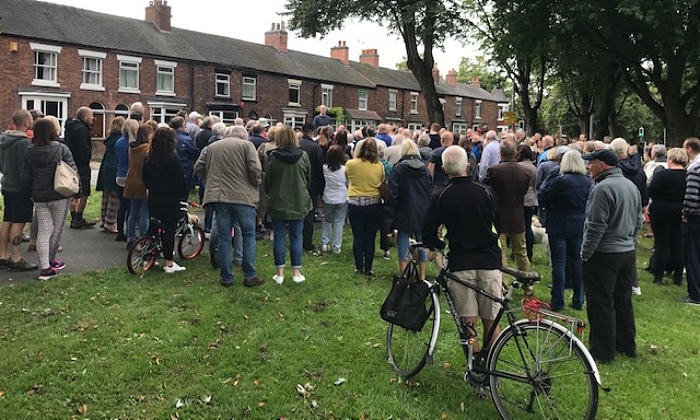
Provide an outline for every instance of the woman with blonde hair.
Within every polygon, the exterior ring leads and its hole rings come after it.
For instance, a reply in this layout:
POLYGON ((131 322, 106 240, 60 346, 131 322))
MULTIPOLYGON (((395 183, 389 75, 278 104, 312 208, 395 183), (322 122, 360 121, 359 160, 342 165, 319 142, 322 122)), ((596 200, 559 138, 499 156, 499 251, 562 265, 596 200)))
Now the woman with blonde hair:
POLYGON ((650 220, 654 234, 654 283, 661 284, 666 271, 673 272, 673 283, 681 286, 684 263, 684 245, 681 232, 681 212, 685 195, 686 185, 686 167, 689 160, 686 150, 681 148, 671 148, 666 154, 668 168, 655 173, 649 186, 649 196, 650 200, 649 209, 650 220))
POLYGON ((137 240, 136 227, 138 223, 140 236, 146 236, 149 224, 148 199, 146 188, 142 180, 143 168, 143 164, 149 150, 154 131, 150 125, 144 124, 139 127, 137 134, 136 141, 129 144, 129 165, 123 194, 126 199, 130 200, 130 207, 127 225, 127 247, 137 240))
POLYGON ((369 137, 362 141, 360 146, 355 152, 355 157, 346 163, 346 175, 348 179, 348 211, 353 237, 353 252, 355 263, 355 272, 369 276, 373 275, 372 267, 374 256, 376 234, 380 224, 382 211, 381 197, 379 189, 385 178, 384 166, 379 161, 377 142, 373 137, 369 137))
MULTIPOLYGON (((431 187, 431 178, 426 165, 421 159, 418 146, 411 139, 405 139, 401 146, 401 157, 389 175, 389 193, 384 205, 387 216, 394 221, 394 227, 398 232, 397 242, 399 265, 399 272, 403 273, 407 265, 409 246, 409 239, 412 235, 416 241, 422 242, 422 226, 430 199, 431 187)), ((419 252, 419 273, 421 279, 425 279, 427 260, 427 252, 422 248, 419 252)))
POLYGON ((121 137, 121 133, 125 120, 123 117, 115 117, 110 124, 109 135, 104 141, 105 150, 100 167, 96 187, 96 191, 102 191, 101 219, 100 226, 105 232, 115 234, 117 233, 117 221, 116 217, 119 206, 120 198, 119 189, 116 182, 117 165, 115 147, 117 140, 121 137))
POLYGON ((127 240, 125 222, 128 216, 130 204, 128 200, 123 195, 129 164, 129 143, 135 141, 140 124, 137 120, 131 119, 127 119, 122 128, 122 136, 115 142, 116 168, 116 173, 115 182, 116 182, 120 199, 116 222, 117 224, 117 233, 116 240, 122 242, 127 240))
POLYGON ((272 279, 278 284, 282 284, 284 280, 284 273, 286 248, 285 243, 286 233, 289 232, 291 265, 293 273, 292 279, 296 284, 305 281, 305 277, 301 273, 303 247, 302 242, 303 221, 306 216, 313 207, 308 187, 311 181, 311 164, 308 155, 299 147, 294 131, 289 127, 280 127, 275 134, 277 148, 269 152, 269 161, 265 169, 264 188, 268 196, 268 212, 272 219, 272 225, 274 232, 273 247, 274 261, 277 271, 272 279))

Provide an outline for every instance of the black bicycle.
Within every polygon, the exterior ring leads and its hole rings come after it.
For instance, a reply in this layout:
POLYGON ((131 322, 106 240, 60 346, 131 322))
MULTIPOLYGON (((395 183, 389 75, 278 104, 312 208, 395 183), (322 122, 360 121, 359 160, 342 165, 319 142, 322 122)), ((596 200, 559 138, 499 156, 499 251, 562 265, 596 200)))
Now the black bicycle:
MULTIPOLYGON (((592 357, 577 335, 582 336, 585 325, 584 321, 551 311, 547 303, 534 298, 524 299, 521 307, 512 308, 514 290, 524 286, 530 286, 540 279, 538 273, 519 271, 504 266, 501 271, 513 277, 515 281, 505 290, 502 299, 458 278, 447 270, 444 255, 436 249, 437 260, 441 268, 435 281, 429 282, 430 290, 425 303, 430 315, 423 328, 417 333, 389 323, 387 335, 387 360, 394 372, 409 379, 419 373, 426 363, 431 364, 439 333, 441 314, 439 296, 442 291, 457 328, 467 361, 467 372, 464 378, 483 395, 489 390, 496 408, 503 419, 518 418, 595 419, 598 405, 598 388, 602 387, 599 372, 592 357), (496 319, 485 340, 491 346, 474 353, 474 345, 478 339, 473 328, 465 325, 457 313, 448 281, 458 283, 501 305, 496 319), (504 328, 493 341, 496 328, 503 320, 504 328)), ((403 278, 418 279, 418 263, 410 257, 403 278)), ((414 244, 410 256, 421 245, 414 244)))
MULTIPOLYGON (((150 222, 149 231, 153 232, 153 236, 143 236, 134 242, 129 249, 127 260, 127 267, 130 273, 134 274, 143 273, 151 268, 155 263, 158 256, 162 254, 162 232, 163 234, 162 222, 156 218, 150 218, 150 222)), ((176 227, 175 236, 177 243, 177 250, 179 257, 186 260, 194 258, 200 254, 203 249, 205 241, 204 231, 195 222, 191 221, 187 212, 189 206, 197 207, 196 203, 180 202, 183 215, 179 220, 176 227)))

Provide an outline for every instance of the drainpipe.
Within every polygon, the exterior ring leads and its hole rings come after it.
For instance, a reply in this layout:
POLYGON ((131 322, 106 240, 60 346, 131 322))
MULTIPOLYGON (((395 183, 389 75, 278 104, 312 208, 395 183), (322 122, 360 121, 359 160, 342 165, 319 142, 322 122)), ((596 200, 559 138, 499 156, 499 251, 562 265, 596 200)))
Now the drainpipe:
POLYGON ((195 64, 192 62, 190 62, 190 90, 189 94, 190 98, 190 112, 195 111, 194 106, 194 88, 195 84, 194 82, 195 64))

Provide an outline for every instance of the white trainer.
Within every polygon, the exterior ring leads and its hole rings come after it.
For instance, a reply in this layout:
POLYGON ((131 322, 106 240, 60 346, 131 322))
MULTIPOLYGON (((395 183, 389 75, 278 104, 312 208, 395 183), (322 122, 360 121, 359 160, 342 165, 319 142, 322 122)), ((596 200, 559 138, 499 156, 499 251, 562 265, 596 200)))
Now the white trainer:
POLYGON ((184 271, 186 270, 186 267, 180 266, 175 262, 173 260, 172 266, 164 266, 163 269, 165 273, 170 274, 177 272, 184 271))
POLYGON ((301 283, 305 281, 305 277, 303 275, 299 275, 297 276, 293 276, 292 278, 293 282, 297 283, 301 283))
POLYGON ((273 281, 278 284, 282 284, 284 281, 284 276, 275 274, 273 277, 273 281))

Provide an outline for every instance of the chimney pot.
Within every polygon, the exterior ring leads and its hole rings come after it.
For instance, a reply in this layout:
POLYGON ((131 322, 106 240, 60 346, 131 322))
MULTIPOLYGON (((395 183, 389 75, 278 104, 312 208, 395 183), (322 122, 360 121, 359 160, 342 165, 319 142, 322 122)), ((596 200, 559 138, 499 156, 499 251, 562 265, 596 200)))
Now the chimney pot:
POLYGON ((450 69, 452 70, 449 70, 445 78, 446 83, 454 87, 457 83, 457 73, 454 69, 450 69))
POLYGON ((171 31, 171 8, 165 0, 151 0, 145 10, 145 19, 146 21, 154 24, 160 31, 171 31))
POLYGON ((342 62, 345 66, 349 65, 349 49, 346 45, 346 41, 338 41, 338 46, 333 47, 331 48, 330 57, 337 60, 342 62))
POLYGON ((265 46, 271 46, 280 52, 286 53, 288 50, 288 33, 285 29, 285 25, 283 21, 282 23, 272 23, 271 30, 265 33, 265 46))
POLYGON ((376 49, 363 49, 359 61, 362 63, 368 64, 375 68, 379 68, 379 56, 376 49))

